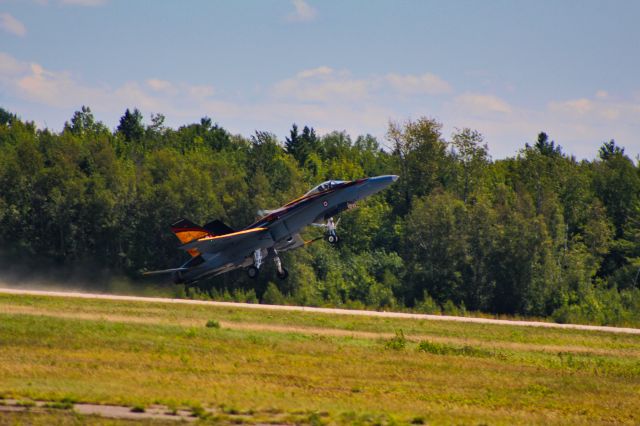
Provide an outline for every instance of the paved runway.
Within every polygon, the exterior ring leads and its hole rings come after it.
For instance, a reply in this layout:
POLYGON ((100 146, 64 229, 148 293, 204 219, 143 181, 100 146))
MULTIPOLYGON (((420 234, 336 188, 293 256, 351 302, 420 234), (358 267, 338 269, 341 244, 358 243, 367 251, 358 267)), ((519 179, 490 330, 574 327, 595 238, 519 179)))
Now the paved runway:
POLYGON ((624 327, 618 327, 574 324, 563 324, 535 321, 509 320, 482 318, 407 313, 341 309, 291 306, 253 304, 229 302, 205 301, 198 300, 132 296, 53 291, 26 290, 18 289, 0 288, 0 293, 9 294, 61 297, 68 297, 90 299, 99 299, 125 301, 203 305, 252 309, 295 311, 336 315, 350 315, 376 317, 399 318, 441 321, 448 321, 487 324, 500 324, 514 326, 557 328, 631 334, 640 334, 640 329, 624 327))

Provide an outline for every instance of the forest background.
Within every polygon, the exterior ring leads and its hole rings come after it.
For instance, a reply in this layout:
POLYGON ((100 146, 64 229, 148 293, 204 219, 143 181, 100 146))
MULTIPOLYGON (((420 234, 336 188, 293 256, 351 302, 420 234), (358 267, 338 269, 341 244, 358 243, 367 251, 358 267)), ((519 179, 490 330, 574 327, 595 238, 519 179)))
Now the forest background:
MULTIPOLYGON (((550 318, 556 321, 640 326, 640 167, 613 140, 604 142, 592 160, 577 160, 542 132, 523 145, 516 157, 493 160, 481 133, 463 128, 446 138, 438 121, 427 117, 389 124, 385 142, 365 134, 354 139, 339 130, 320 136, 311 127, 294 125, 284 142, 271 133, 258 131, 249 138, 231 134, 209 118, 174 129, 164 126, 164 115, 154 113, 147 124, 139 110, 126 110, 115 131, 96 120, 88 107, 81 107, 60 132, 40 128, 0 107, 0 264, 4 271, 69 276, 81 271, 98 287, 114 277, 125 277, 136 285, 143 271, 177 266, 185 260, 168 225, 182 216, 201 224, 217 218, 237 229, 254 221, 259 210, 279 207, 326 179, 346 180, 385 174, 400 174, 400 179, 385 191, 360 203, 357 209, 341 215, 338 247, 319 241, 283 256, 290 275, 287 281, 277 281, 269 263, 256 281, 249 279, 242 270, 197 283, 197 288, 179 288, 183 296, 257 302, 462 314, 469 312, 550 318)), ((306 239, 321 236, 321 230, 309 229, 306 239)))

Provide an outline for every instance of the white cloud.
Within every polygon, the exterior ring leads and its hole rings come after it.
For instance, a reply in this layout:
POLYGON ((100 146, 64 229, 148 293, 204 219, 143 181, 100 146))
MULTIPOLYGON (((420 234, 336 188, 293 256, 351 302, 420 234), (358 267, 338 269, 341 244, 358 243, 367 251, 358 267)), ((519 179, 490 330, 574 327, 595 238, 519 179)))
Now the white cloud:
POLYGON ((187 94, 191 97, 196 98, 207 98, 214 95, 215 91, 213 87, 209 85, 190 85, 182 83, 177 84, 164 80, 152 78, 145 81, 145 83, 152 91, 163 94, 173 96, 183 94, 187 94))
POLYGON ((607 91, 603 90, 598 90, 595 95, 597 99, 604 99, 608 97, 609 95, 607 91))
MULTIPOLYGON (((29 71, 17 77, 14 82, 18 95, 29 100, 55 107, 68 107, 77 104, 80 99, 96 99, 100 101, 105 101, 106 92, 102 89, 85 86, 75 81, 68 72, 55 72, 46 70, 39 64, 34 63, 29 65, 29 71)), ((87 103, 80 100, 80 104, 87 103)))
POLYGON ((161 112, 180 115, 185 108, 193 110, 202 106, 214 93, 213 87, 206 85, 192 85, 184 83, 175 83, 158 79, 150 79, 141 84, 132 80, 114 88, 104 85, 92 85, 82 82, 69 72, 49 70, 39 64, 22 62, 5 53, 0 52, 0 84, 7 92, 19 99, 54 108, 72 108, 90 104, 95 110, 110 111, 119 111, 127 107, 136 106, 148 111, 161 112))
POLYGON ((8 13, 0 13, 0 28, 6 32, 18 36, 22 37, 27 34, 26 28, 24 24, 8 13))
POLYGON ((1 82, 3 77, 6 79, 14 76, 19 75, 29 69, 28 64, 24 63, 5 53, 0 52, 0 80, 1 82))
POLYGON ((191 96, 195 98, 199 98, 203 99, 208 98, 214 95, 215 93, 213 86, 207 85, 181 85, 182 89, 191 96))
POLYGON ((581 98, 572 100, 556 101, 550 101, 547 107, 548 111, 561 116, 565 119, 573 122, 580 121, 594 124, 599 123, 603 125, 606 123, 634 123, 640 120, 640 103, 636 102, 616 100, 608 96, 604 97, 600 96, 596 93, 595 99, 581 98))
POLYGON ((444 80, 436 75, 430 73, 426 73, 421 75, 408 75, 392 74, 394 73, 386 75, 385 79, 390 85, 401 94, 422 94, 437 95, 451 92, 451 86, 444 80))
POLYGON ((454 99, 454 107, 457 108, 463 112, 475 115, 482 115, 499 113, 500 114, 510 114, 512 111, 512 107, 504 100, 496 96, 488 94, 466 93, 458 96, 454 99))
POLYGON ((279 99, 293 99, 302 102, 334 102, 355 101, 362 100, 368 97, 372 84, 371 82, 365 79, 353 79, 348 71, 337 71, 325 66, 317 68, 301 71, 294 77, 277 82, 271 89, 271 94, 279 99))
POLYGON ((414 95, 439 95, 451 92, 452 88, 446 81, 434 74, 428 73, 417 75, 402 75, 393 73, 382 76, 371 75, 355 78, 348 70, 336 70, 327 66, 321 66, 316 68, 300 71, 293 77, 279 81, 271 89, 271 94, 280 99, 296 99, 303 102, 345 102, 364 101, 373 98, 379 99, 391 95, 409 96, 414 95))
POLYGON ((155 79, 148 79, 146 82, 147 84, 152 90, 160 92, 169 92, 174 90, 172 83, 169 82, 165 80, 155 79))
POLYGON ((579 99, 563 101, 554 101, 550 102, 548 106, 549 110, 553 112, 566 114, 577 115, 584 115, 588 113, 594 109, 594 104, 591 100, 584 98, 579 99))
POLYGON ((316 68, 302 71, 297 74, 298 79, 299 78, 309 78, 319 76, 324 76, 332 74, 334 72, 332 68, 325 66, 321 66, 316 68))
POLYGON ((291 14, 287 15, 287 20, 293 22, 298 22, 311 21, 315 19, 317 14, 317 10, 312 7, 304 0, 292 0, 291 2, 295 10, 291 14))

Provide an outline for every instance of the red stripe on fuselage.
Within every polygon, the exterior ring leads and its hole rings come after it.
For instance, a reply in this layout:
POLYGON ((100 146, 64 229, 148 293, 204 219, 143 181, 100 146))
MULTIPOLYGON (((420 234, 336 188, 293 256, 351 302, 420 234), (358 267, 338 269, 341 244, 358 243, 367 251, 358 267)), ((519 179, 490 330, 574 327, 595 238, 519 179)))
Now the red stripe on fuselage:
POLYGON ((280 208, 261 218, 244 229, 250 229, 258 225, 263 226, 267 223, 270 223, 277 219, 284 214, 306 202, 328 194, 344 188, 363 183, 367 180, 367 177, 344 183, 339 186, 333 187, 318 193, 310 194, 291 201, 280 208))

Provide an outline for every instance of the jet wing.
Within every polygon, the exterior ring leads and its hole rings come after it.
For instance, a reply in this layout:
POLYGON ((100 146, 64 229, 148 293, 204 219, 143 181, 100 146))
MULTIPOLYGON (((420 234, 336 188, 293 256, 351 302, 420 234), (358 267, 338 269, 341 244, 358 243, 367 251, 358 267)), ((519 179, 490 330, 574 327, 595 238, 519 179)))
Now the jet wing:
POLYGON ((271 239, 267 228, 259 227, 217 236, 209 236, 198 239, 183 245, 178 248, 187 251, 194 249, 201 253, 220 252, 238 245, 251 245, 251 241, 257 241, 261 239, 271 239))

